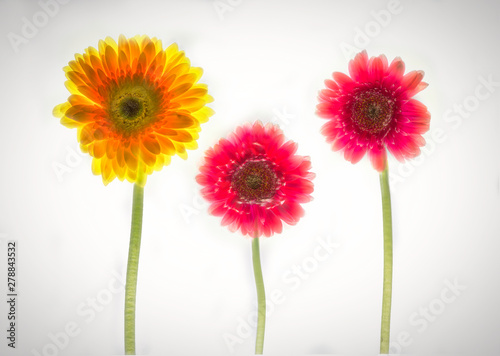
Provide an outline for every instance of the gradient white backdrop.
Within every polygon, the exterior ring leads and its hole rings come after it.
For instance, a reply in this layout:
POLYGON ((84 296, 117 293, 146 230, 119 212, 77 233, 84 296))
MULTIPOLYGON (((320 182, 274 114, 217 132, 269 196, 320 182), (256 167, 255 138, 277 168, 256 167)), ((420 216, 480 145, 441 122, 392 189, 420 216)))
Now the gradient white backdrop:
POLYGON ((498 1, 325 1, 202 0, 196 1, 67 1, 45 11, 38 1, 0 1, 0 157, 1 161, 0 268, 0 355, 106 355, 123 353, 123 286, 117 277, 125 274, 129 240, 132 184, 116 181, 105 187, 98 176, 92 176, 89 156, 80 155, 75 132, 64 127, 52 115, 53 107, 67 99, 63 68, 75 55, 107 36, 146 34, 162 39, 164 46, 176 41, 194 65, 202 67, 216 113, 202 128, 198 150, 190 152, 187 162, 175 157, 170 165, 147 179, 137 301, 137 354, 204 355, 253 355, 255 329, 246 325, 257 307, 249 240, 220 226, 220 219, 208 214, 194 179, 205 150, 242 123, 255 120, 278 122, 288 138, 299 143, 299 153, 311 156, 315 177, 314 201, 305 205, 306 215, 297 226, 284 228, 283 234, 261 241, 264 276, 270 304, 264 352, 269 355, 378 354, 382 277, 382 227, 379 178, 366 159, 353 166, 331 150, 319 132, 324 121, 314 115, 318 92, 333 71, 347 71, 348 47, 366 48, 369 55, 402 56, 408 70, 424 70, 429 87, 417 95, 432 114, 427 146, 419 158, 404 165, 390 159, 394 233, 394 278, 392 328, 393 352, 430 355, 443 354, 491 355, 500 353, 500 203, 500 67, 500 14, 498 1), (6 246, 9 239, 18 241, 18 268, 17 349, 7 348, 6 246), (76 329, 69 337, 62 334, 67 327, 76 329), (26 22, 39 24, 30 33, 26 22))

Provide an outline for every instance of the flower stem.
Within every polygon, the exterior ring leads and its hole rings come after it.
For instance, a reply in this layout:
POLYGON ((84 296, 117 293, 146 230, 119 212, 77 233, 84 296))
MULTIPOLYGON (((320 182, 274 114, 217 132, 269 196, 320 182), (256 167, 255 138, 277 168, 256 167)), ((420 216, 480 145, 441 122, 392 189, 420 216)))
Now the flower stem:
POLYGON ((381 326, 380 349, 381 354, 389 354, 390 330, 391 302, 392 294, 393 249, 392 232, 392 226, 391 205, 388 168, 387 160, 386 162, 384 171, 380 173, 380 181, 382 200, 383 219, 384 251, 384 268, 383 287, 382 310, 381 326))
POLYGON ((260 259, 259 238, 257 236, 253 238, 252 245, 252 253, 253 265, 258 301, 258 318, 256 339, 255 354, 260 355, 263 353, 264 337, 265 332, 266 312, 266 304, 264 284, 263 279, 260 259))
POLYGON ((134 185, 133 195, 132 218, 129 251, 127 270, 125 294, 125 323, 124 327, 125 337, 125 355, 135 355, 135 315, 136 295, 138 268, 140 248, 142 227, 144 188, 137 184, 134 185))

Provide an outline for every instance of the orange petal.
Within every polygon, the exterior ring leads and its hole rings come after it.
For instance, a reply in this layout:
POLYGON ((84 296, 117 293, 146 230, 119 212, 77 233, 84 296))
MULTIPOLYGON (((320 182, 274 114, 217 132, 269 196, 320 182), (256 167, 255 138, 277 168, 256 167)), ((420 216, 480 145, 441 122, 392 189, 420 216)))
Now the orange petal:
POLYGON ((87 145, 94 141, 93 130, 93 124, 88 124, 84 126, 83 126, 79 134, 79 142, 83 145, 87 145))
POLYGON ((113 170, 118 178, 122 181, 123 181, 126 171, 126 167, 124 166, 120 166, 117 161, 118 160, 111 160, 109 161, 113 164, 112 165, 113 170))
POLYGON ((104 156, 106 152, 107 145, 107 141, 95 141, 92 147, 93 151, 93 156, 96 158, 100 158, 104 156))
POLYGON ((168 67, 165 73, 168 73, 169 76, 170 75, 175 74, 176 76, 180 76, 185 74, 189 69, 190 68, 189 64, 185 63, 181 63, 170 69, 168 67))
POLYGON ((147 60, 146 55, 142 52, 139 56, 138 60, 132 68, 136 73, 144 73, 147 67, 147 60))
POLYGON ((55 117, 62 118, 65 114, 71 107, 71 104, 67 102, 65 102, 65 103, 57 105, 53 110, 53 114, 55 117))
POLYGON ((94 122, 95 120, 95 114, 92 107, 87 105, 77 105, 69 108, 65 113, 66 117, 67 117, 73 120, 81 123, 85 123, 94 122))
POLYGON ((205 100, 197 98, 181 98, 176 100, 175 98, 171 100, 174 103, 178 103, 182 108, 192 112, 196 111, 200 109, 206 104, 205 100))
POLYGON ((203 87, 192 87, 192 88, 181 95, 178 96, 183 98, 188 97, 196 97, 201 98, 207 95, 207 88, 203 87))
POLYGON ((182 159, 186 160, 187 158, 187 153, 185 148, 183 144, 182 143, 174 142, 173 143, 174 145, 177 153, 182 159))
POLYGON ((74 106, 79 105, 94 105, 94 103, 88 98, 84 96, 76 94, 72 94, 68 99, 68 102, 72 105, 74 106))
POLYGON ((113 77, 116 72, 117 72, 118 66, 118 59, 117 54, 113 49, 111 46, 107 46, 105 50, 105 61, 108 71, 109 74, 113 77))
POLYGON ((116 176, 113 169, 111 161, 104 157, 101 161, 101 171, 103 182, 106 185, 112 181, 116 176))
POLYGON ((149 64, 151 63, 156 55, 156 50, 155 46, 153 42, 148 42, 144 48, 143 51, 146 57, 146 63, 149 64))
POLYGON ((82 67, 84 71, 86 76, 87 76, 87 80, 86 84, 89 85, 93 86, 95 88, 98 86, 100 81, 94 70, 91 66, 86 63, 82 63, 82 67))
POLYGON ((182 95, 182 94, 186 92, 192 87, 192 83, 185 83, 180 85, 179 85, 174 88, 170 90, 169 94, 173 96, 171 97, 178 97, 182 95))
POLYGON ((123 52, 126 57, 127 57, 127 62, 129 57, 130 59, 130 51, 129 42, 124 35, 120 35, 119 38, 118 42, 118 46, 119 52, 123 52))
POLYGON ((201 123, 204 123, 208 121, 209 117, 213 115, 215 113, 214 110, 208 107, 203 107, 201 109, 191 113, 191 115, 201 123))
POLYGON ((121 70, 126 71, 129 67, 129 60, 126 54, 121 50, 119 51, 118 60, 118 66, 120 69, 121 70))
POLYGON ((161 135, 157 135, 156 137, 161 147, 161 151, 163 154, 170 155, 174 155, 175 153, 175 147, 171 140, 167 137, 161 135))
MULTIPOLYGON (((109 159, 114 159, 116 156, 117 158, 117 153, 119 142, 120 141, 114 140, 109 140, 107 145, 106 148, 106 155, 108 158, 109 159)), ((114 160, 121 166, 123 166, 123 150, 121 155, 122 161, 121 159, 122 163, 121 165, 120 162, 118 162, 118 158, 114 160)))
POLYGON ((174 141, 181 142, 189 142, 194 140, 192 139, 196 139, 198 135, 194 133, 192 134, 189 133, 189 132, 182 130, 177 130, 175 135, 170 136, 170 139, 174 141))
POLYGON ((91 101, 94 103, 101 103, 102 99, 99 93, 90 87, 86 86, 79 86, 78 89, 79 92, 86 97, 91 101))
POLYGON ((167 128, 175 129, 182 128, 187 128, 195 126, 199 126, 198 125, 195 119, 194 120, 191 116, 180 114, 175 114, 165 118, 162 127, 167 128))
POLYGON ((66 77, 73 83, 77 86, 81 86, 86 85, 85 79, 83 77, 81 73, 73 71, 71 71, 66 73, 66 77))
POLYGON ((124 149, 123 153, 124 155, 124 159, 126 164, 130 170, 135 171, 137 170, 137 166, 138 160, 136 156, 132 154, 132 152, 128 149, 124 149))
POLYGON ((67 118, 68 117, 63 117, 60 119, 60 123, 66 127, 69 128, 77 128, 81 126, 81 124, 77 122, 67 118))
POLYGON ((145 148, 151 153, 155 155, 159 154, 161 151, 160 145, 157 140, 153 137, 149 136, 145 136, 147 137, 144 137, 142 142, 145 148))
MULTIPOLYGON (((124 149, 124 147, 120 144, 119 143, 116 149, 116 160, 120 167, 121 167, 125 166, 124 149)), ((109 158, 109 153, 108 156, 109 158)))
POLYGON ((140 153, 140 157, 143 162, 148 166, 152 166, 155 164, 156 160, 156 155, 150 152, 143 144, 140 153))
MULTIPOLYGON (((130 51, 129 58, 138 58, 140 51, 138 43, 136 38, 131 38, 128 43, 129 45, 130 51)), ((130 63, 131 65, 133 64, 131 63, 130 63)))

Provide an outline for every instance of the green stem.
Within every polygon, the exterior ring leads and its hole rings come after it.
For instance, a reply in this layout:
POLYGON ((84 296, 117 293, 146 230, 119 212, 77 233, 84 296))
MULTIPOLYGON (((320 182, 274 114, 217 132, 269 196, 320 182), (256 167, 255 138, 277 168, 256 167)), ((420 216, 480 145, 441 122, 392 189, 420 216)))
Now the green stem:
POLYGON ((387 160, 386 162, 384 171, 380 175, 380 182, 382 199, 383 217, 384 252, 384 269, 383 288, 382 311, 381 326, 380 349, 381 354, 389 354, 390 332, 391 300, 392 296, 393 247, 392 234, 392 226, 391 205, 388 168, 387 160))
POLYGON ((263 353, 264 337, 265 332, 266 306, 265 292, 263 279, 260 258, 259 237, 254 237, 252 243, 252 253, 253 265, 258 301, 258 315, 257 332, 256 339, 255 354, 260 355, 263 353))
POLYGON ((125 337, 125 355, 135 355, 135 313, 136 297, 137 281, 139 258, 142 228, 143 206, 144 188, 135 183, 133 194, 132 216, 130 240, 125 293, 125 323, 124 327, 125 337))

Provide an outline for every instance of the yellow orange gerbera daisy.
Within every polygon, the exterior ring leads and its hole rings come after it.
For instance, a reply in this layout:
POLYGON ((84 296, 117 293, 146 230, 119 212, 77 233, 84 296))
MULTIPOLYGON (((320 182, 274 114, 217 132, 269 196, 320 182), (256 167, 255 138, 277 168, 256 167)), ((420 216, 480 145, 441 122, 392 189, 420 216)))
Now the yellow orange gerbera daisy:
POLYGON ((67 128, 77 128, 77 137, 82 151, 92 155, 92 172, 101 176, 105 186, 116 178, 144 185, 148 175, 170 163, 171 156, 176 154, 187 159, 186 149, 196 149, 200 124, 206 122, 214 112, 205 105, 213 99, 207 94, 207 85, 198 83, 202 73, 202 68, 191 67, 189 60, 175 43, 163 50, 160 39, 138 36, 128 39, 121 34, 117 43, 111 38, 99 41, 98 49, 89 46, 83 54, 78 54, 64 69, 67 79, 66 86, 71 94, 66 102, 55 107, 53 112, 67 128))

